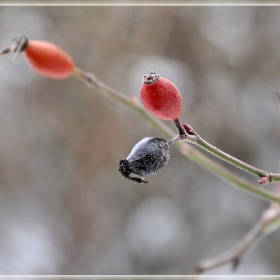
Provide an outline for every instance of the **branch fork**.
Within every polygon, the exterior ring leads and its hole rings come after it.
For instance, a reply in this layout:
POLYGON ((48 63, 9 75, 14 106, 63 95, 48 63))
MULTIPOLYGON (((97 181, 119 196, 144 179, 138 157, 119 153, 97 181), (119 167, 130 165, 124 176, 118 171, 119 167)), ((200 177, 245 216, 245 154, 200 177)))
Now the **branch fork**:
POLYGON ((263 186, 271 182, 276 182, 280 181, 280 174, 267 172, 267 171, 259 169, 240 160, 222 151, 216 147, 210 144, 197 134, 191 126, 185 123, 182 124, 178 118, 173 121, 178 131, 178 135, 172 139, 168 141, 169 145, 173 144, 179 141, 186 141, 190 143, 194 144, 204 149, 210 153, 227 162, 243 170, 259 177, 259 185, 263 186))

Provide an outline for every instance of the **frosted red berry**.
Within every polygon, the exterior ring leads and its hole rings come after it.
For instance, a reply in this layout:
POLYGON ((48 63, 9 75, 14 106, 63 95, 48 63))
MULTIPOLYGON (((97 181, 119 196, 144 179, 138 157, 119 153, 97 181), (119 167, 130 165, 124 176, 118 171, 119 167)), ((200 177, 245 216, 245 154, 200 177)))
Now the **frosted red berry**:
POLYGON ((143 76, 142 80, 141 97, 142 102, 146 110, 157 117, 164 120, 173 120, 178 119, 181 114, 182 108, 182 98, 181 94, 179 90, 172 82, 167 79, 160 76, 154 72, 150 72, 143 76))

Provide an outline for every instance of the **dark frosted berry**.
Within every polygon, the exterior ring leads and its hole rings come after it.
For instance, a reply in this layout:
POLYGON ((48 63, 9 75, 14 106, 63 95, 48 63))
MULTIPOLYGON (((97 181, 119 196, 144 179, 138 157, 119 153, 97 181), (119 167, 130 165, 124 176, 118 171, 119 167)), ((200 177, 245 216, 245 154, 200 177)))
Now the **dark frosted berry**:
POLYGON ((155 137, 146 137, 135 145, 126 159, 121 160, 119 166, 119 170, 123 176, 132 181, 136 183, 150 183, 149 181, 145 181, 143 178, 150 175, 155 174, 165 165, 166 165, 170 157, 169 150, 169 145, 167 141, 163 139, 155 137), (141 178, 135 177, 130 176, 131 172, 142 177, 141 178))

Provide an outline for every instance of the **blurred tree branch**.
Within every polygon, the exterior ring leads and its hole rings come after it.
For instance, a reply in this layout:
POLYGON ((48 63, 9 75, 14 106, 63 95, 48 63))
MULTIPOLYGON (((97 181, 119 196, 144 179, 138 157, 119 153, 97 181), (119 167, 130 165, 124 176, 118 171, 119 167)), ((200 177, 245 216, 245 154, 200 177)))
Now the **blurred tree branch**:
MULTIPOLYGON (((222 254, 217 256, 200 262, 195 269, 196 273, 201 274, 209 270, 214 268, 228 263, 232 263, 232 268, 235 269, 239 266, 241 260, 246 253, 255 246, 265 237, 276 230, 280 227, 280 205, 272 201, 269 206, 263 213, 261 217, 254 227, 230 250, 222 254)), ((275 92, 276 99, 276 103, 279 115, 280 115, 280 92, 275 92)), ((276 183, 274 190, 274 194, 279 195, 280 193, 280 183, 276 183)))
POLYGON ((260 219, 252 229, 231 249, 223 254, 217 256, 200 262, 195 269, 197 273, 201 274, 209 270, 228 263, 232 263, 232 268, 236 269, 240 263, 241 260, 246 253, 255 246, 266 236, 278 229, 280 225, 280 209, 278 204, 277 207, 270 207, 264 211, 260 219))

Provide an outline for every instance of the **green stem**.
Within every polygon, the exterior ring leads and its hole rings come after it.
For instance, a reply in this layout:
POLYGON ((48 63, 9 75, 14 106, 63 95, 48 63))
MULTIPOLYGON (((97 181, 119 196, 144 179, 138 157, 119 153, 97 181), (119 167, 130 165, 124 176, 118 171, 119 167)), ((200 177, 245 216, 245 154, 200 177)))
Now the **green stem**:
POLYGON ((210 153, 227 162, 245 171, 257 176, 261 178, 264 177, 268 178, 269 183, 270 182, 275 182, 280 181, 280 174, 272 173, 269 172, 264 170, 259 169, 240 160, 222 151, 216 147, 210 144, 198 135, 193 136, 192 136, 188 138, 187 137, 187 141, 197 145, 198 146, 204 149, 210 153))
MULTIPOLYGON (((256 187, 248 181, 228 170, 202 154, 196 149, 185 142, 184 143, 180 142, 180 143, 173 144, 182 151, 181 152, 191 160, 203 167, 210 172, 235 186, 260 198, 267 201, 272 201, 280 204, 280 198, 269 191, 256 187)), ((131 109, 146 121, 151 124, 151 126, 165 137, 168 138, 173 138, 177 135, 167 126, 147 112, 145 109, 136 102, 111 88, 101 82, 92 74, 84 71, 78 68, 74 68, 73 76, 83 81, 91 88, 95 88, 107 97, 117 102, 122 104, 131 109)), ((193 135, 189 138, 193 139, 193 135)))
POLYGON ((262 199, 269 201, 274 201, 280 204, 280 197, 276 195, 272 192, 265 189, 261 187, 257 187, 249 181, 238 175, 230 171, 224 167, 210 159, 210 158, 204 155, 197 150, 189 147, 189 145, 185 145, 188 143, 181 143, 181 142, 176 144, 180 146, 181 153, 208 171, 217 176, 224 181, 235 187, 262 199))
POLYGON ((242 170, 257 176, 261 178, 258 182, 262 185, 266 184, 269 182, 280 182, 280 174, 270 173, 267 171, 259 169, 240 160, 222 151, 216 147, 212 145, 206 141, 201 137, 187 124, 182 125, 178 118, 174 122, 174 123, 178 131, 179 135, 173 139, 169 140, 169 145, 170 145, 176 142, 184 140, 188 142, 192 143, 204 149, 208 152, 242 170))

